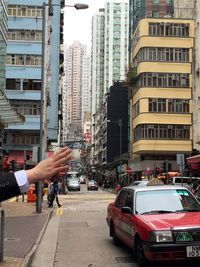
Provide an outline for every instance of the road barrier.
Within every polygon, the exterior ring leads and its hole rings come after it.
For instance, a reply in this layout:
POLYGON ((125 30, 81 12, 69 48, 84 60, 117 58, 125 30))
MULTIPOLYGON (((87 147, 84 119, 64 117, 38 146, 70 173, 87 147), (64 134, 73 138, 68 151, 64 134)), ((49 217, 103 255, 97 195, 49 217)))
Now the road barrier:
POLYGON ((4 250, 4 226, 5 220, 4 209, 2 208, 0 208, 0 217, 1 215, 0 220, 0 262, 3 262, 4 250))

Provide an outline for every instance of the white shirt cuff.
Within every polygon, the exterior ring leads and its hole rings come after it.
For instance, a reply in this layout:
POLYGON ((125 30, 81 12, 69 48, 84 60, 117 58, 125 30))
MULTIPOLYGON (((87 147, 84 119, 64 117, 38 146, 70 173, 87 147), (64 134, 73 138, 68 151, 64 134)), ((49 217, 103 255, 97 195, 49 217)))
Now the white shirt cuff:
POLYGON ((25 170, 21 170, 14 173, 14 174, 16 178, 17 183, 19 187, 21 193, 25 193, 28 189, 29 188, 29 184, 27 178, 27 176, 25 170))

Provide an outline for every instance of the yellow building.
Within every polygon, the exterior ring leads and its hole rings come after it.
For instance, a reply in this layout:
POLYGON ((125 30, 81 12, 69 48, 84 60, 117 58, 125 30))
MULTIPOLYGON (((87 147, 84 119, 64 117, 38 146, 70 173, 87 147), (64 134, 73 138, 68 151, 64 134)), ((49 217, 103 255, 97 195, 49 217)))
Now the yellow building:
POLYGON ((130 88, 130 155, 131 153, 130 165, 134 171, 141 172, 146 170, 155 171, 156 167, 162 169, 162 162, 167 162, 167 170, 180 170, 176 162, 176 154, 189 154, 192 150, 192 58, 194 39, 194 24, 193 20, 162 18, 144 18, 139 23, 131 39, 131 44, 130 67, 128 77, 130 88))

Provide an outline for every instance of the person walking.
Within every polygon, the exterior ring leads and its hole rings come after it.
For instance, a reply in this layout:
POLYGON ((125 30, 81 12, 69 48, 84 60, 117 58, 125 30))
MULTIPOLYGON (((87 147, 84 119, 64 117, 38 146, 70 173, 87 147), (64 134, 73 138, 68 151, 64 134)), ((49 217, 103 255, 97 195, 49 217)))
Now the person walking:
POLYGON ((59 202, 58 195, 59 191, 58 182, 57 178, 54 177, 54 179, 52 183, 50 184, 49 189, 50 194, 49 195, 49 208, 53 207, 53 203, 56 198, 56 202, 59 208, 62 206, 59 202))

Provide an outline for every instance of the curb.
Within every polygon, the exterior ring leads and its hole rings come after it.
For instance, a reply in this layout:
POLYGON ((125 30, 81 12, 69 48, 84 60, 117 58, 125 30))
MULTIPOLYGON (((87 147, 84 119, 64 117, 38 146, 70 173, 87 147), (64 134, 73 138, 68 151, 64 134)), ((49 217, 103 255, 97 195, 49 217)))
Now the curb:
POLYGON ((51 210, 47 217, 47 218, 42 228, 40 233, 35 242, 35 243, 32 248, 29 252, 24 258, 20 267, 30 267, 30 265, 32 261, 34 255, 42 238, 47 226, 50 219, 53 213, 53 210, 51 210))

